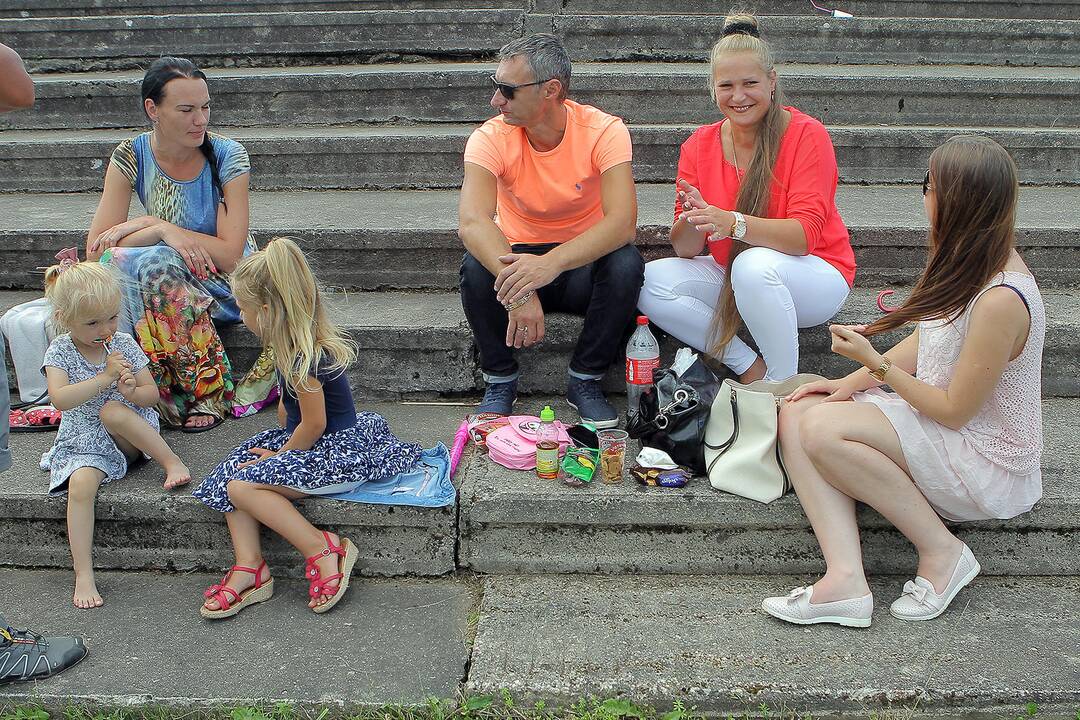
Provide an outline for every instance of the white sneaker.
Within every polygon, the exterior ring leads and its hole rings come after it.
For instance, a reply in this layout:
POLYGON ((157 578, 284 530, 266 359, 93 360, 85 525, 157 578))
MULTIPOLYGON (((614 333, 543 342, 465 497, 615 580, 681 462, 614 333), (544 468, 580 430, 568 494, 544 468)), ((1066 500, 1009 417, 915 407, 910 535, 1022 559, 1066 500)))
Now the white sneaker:
POLYGON ((873 597, 871 593, 859 597, 818 604, 810 603, 813 592, 813 586, 795 588, 787 597, 769 597, 762 601, 762 609, 767 613, 782 620, 797 624, 833 623, 848 627, 870 627, 873 610, 873 597))
POLYGON ((910 621, 921 621, 934 619, 943 613, 958 592, 979 574, 981 567, 965 543, 962 551, 948 583, 943 593, 937 594, 932 583, 921 576, 905 583, 902 596, 891 604, 890 613, 898 619, 910 621))

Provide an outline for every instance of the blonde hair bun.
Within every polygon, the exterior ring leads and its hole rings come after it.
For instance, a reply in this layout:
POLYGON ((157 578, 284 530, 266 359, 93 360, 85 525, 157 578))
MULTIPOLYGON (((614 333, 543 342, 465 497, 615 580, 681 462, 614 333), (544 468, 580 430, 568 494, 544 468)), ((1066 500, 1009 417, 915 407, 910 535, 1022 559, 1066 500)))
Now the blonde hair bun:
POLYGON ((742 34, 757 38, 760 38, 760 34, 759 25, 756 17, 747 13, 732 13, 725 17, 724 24, 721 33, 721 38, 736 34, 742 34))

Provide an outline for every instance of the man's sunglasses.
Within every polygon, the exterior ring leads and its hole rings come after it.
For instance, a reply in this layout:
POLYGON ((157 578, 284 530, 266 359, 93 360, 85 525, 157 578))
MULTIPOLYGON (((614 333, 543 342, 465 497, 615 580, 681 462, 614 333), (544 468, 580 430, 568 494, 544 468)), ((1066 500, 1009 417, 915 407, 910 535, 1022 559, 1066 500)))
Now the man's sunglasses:
POLYGON ((529 83, 525 83, 517 85, 511 85, 497 81, 494 75, 490 75, 490 79, 493 89, 501 93, 506 100, 512 100, 517 89, 528 87, 542 84, 548 80, 537 81, 529 83))
POLYGON ((927 170, 922 183, 922 193, 925 197, 930 187, 930 172, 931 171, 927 170))

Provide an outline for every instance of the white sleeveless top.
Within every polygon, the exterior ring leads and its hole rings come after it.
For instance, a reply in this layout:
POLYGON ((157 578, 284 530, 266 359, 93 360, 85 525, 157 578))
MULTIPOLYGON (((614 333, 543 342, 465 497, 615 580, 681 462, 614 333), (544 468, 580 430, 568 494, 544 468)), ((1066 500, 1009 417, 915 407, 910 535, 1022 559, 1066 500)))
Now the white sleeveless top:
POLYGON ((1042 451, 1041 366, 1046 327, 1046 312, 1034 277, 1017 271, 1002 271, 976 296, 951 324, 941 320, 920 322, 918 356, 916 375, 920 380, 939 388, 946 389, 952 378, 957 360, 967 334, 971 310, 984 292, 1000 285, 1007 285, 1016 289, 1027 305, 1030 316, 1030 327, 1027 340, 1020 354, 1007 365, 994 391, 974 418, 959 430, 974 450, 999 467, 1019 476, 1039 472, 1042 451))

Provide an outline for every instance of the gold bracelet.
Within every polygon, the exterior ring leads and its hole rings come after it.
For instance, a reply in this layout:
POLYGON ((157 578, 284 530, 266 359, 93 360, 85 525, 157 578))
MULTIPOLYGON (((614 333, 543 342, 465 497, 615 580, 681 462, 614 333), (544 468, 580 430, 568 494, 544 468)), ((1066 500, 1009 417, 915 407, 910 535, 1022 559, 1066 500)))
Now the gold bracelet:
POLYGON ((878 381, 884 383, 886 374, 892 368, 892 361, 887 356, 883 356, 883 360, 880 366, 876 369, 866 368, 871 376, 878 381))
POLYGON ((504 304, 505 311, 510 312, 523 306, 531 300, 534 294, 531 290, 515 302, 504 304))

